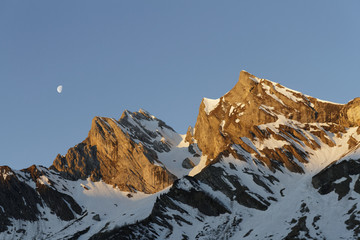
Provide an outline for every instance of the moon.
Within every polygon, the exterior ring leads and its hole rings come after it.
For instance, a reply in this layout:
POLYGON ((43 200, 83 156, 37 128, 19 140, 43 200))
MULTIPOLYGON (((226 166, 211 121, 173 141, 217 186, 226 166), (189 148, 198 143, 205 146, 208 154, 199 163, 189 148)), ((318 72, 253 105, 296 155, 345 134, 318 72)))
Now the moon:
POLYGON ((60 84, 57 88, 57 92, 60 93, 62 92, 63 86, 61 85, 60 84))

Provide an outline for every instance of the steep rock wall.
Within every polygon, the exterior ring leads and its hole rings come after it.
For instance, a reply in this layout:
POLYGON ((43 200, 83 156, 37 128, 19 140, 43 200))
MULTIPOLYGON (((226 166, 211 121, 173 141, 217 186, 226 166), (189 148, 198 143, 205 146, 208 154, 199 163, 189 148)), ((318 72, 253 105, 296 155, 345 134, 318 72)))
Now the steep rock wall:
MULTIPOLYGON (((154 193, 163 189, 172 184, 176 177, 172 174, 164 167, 157 163, 157 155, 155 151, 147 147, 140 141, 134 140, 125 130, 127 126, 119 124, 127 121, 128 114, 124 114, 119 122, 111 118, 95 117, 92 122, 92 125, 87 138, 83 142, 68 150, 68 153, 64 156, 58 155, 51 168, 60 172, 66 177, 73 179, 83 179, 90 177, 95 181, 102 179, 104 181, 115 186, 124 191, 141 191, 147 193, 154 193)), ((130 129, 138 134, 143 141, 149 141, 148 136, 141 137, 139 129, 130 129)), ((166 150, 166 145, 157 144, 161 147, 166 150)))

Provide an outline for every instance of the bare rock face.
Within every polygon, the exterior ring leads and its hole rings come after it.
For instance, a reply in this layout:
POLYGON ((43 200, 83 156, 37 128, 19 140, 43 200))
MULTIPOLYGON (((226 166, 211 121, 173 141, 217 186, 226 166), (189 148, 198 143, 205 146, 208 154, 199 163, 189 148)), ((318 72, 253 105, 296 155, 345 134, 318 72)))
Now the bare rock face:
POLYGON ((312 183, 314 188, 318 189, 319 193, 323 195, 327 194, 333 191, 338 195, 339 200, 345 196, 350 190, 350 183, 352 182, 352 178, 359 178, 354 186, 354 189, 357 193, 359 190, 359 184, 360 164, 358 159, 354 160, 350 159, 350 160, 340 162, 340 163, 336 162, 330 165, 326 168, 321 171, 312 178, 312 183))
POLYGON ((194 143, 194 135, 193 137, 194 133, 194 128, 190 126, 189 126, 187 130, 186 137, 185 136, 185 141, 191 144, 194 143))
MULTIPOLYGON (((210 159, 214 159, 221 153, 230 149, 235 144, 251 152, 256 153, 242 141, 243 137, 253 140, 261 141, 271 138, 287 141, 283 138, 296 138, 298 142, 303 142, 313 149, 320 147, 316 141, 304 139, 304 135, 300 131, 285 125, 279 127, 281 134, 276 134, 269 129, 259 127, 271 123, 280 122, 284 120, 290 120, 300 124, 319 123, 326 123, 331 125, 331 129, 307 129, 330 147, 334 145, 325 132, 328 130, 336 134, 340 134, 346 126, 360 125, 360 99, 356 99, 346 105, 332 103, 320 100, 289 89, 268 80, 258 78, 248 72, 242 71, 238 82, 233 89, 219 99, 213 100, 204 98, 200 106, 199 113, 195 127, 194 138, 202 152, 210 159)), ((293 145, 284 152, 284 149, 265 149, 257 156, 270 167, 274 167, 271 159, 283 164, 292 171, 301 172, 296 163, 291 161, 293 157, 302 162, 306 162, 306 153, 300 151, 293 145)))
POLYGON ((341 112, 342 116, 342 123, 347 126, 359 126, 360 124, 360 98, 355 98, 355 99, 351 101, 347 104, 344 107, 341 112))
POLYGON ((51 168, 60 172, 66 177, 73 179, 83 179, 90 177, 96 181, 101 179, 107 183, 111 184, 125 191, 141 191, 147 193, 154 193, 163 189, 172 184, 176 177, 167 170, 158 160, 156 152, 169 151, 171 143, 166 142, 159 131, 151 131, 143 124, 155 125, 160 129, 173 130, 160 120, 152 118, 147 112, 143 111, 136 113, 125 111, 119 121, 110 118, 98 117, 94 117, 88 136, 83 142, 68 150, 68 153, 64 156, 58 156, 55 160, 51 168))
POLYGON ((56 170, 63 169, 62 174, 65 177, 72 180, 85 179, 90 176, 92 180, 97 181, 101 179, 99 174, 100 164, 97 157, 97 153, 96 146, 90 146, 84 142, 79 144, 78 144, 72 148, 70 148, 65 156, 58 155, 55 160, 53 164, 50 168, 56 170))
POLYGON ((0 166, 0 204, 2 207, 0 213, 0 232, 5 231, 11 223, 10 224, 9 218, 20 219, 31 221, 35 221, 38 219, 39 211, 36 205, 41 203, 41 202, 36 192, 31 187, 26 184, 24 184, 19 180, 17 176, 12 170, 12 169, 6 166, 0 166), (23 212, 19 211, 20 208, 23 212), (24 202, 23 197, 25 200, 24 202))
POLYGON ((187 159, 184 159, 182 163, 182 167, 187 169, 191 169, 195 167, 195 165, 189 158, 185 158, 187 159))
POLYGON ((61 192, 53 188, 56 184, 47 178, 48 170, 34 165, 30 167, 16 172, 6 166, 0 166, 0 232, 3 232, 12 226, 10 219, 30 221, 37 221, 44 215, 39 209, 47 207, 61 220, 69 221, 74 219, 82 213, 82 209, 71 196, 61 192), (34 188, 30 186, 36 186, 34 188))

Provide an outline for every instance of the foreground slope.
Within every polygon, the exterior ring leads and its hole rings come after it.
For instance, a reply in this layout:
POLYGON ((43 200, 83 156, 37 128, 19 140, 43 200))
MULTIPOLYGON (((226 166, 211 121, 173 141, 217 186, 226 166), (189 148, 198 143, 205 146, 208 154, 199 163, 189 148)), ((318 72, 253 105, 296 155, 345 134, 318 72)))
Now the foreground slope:
POLYGON ((221 98, 213 100, 204 98, 200 106, 195 128, 190 127, 186 135, 180 135, 160 120, 143 110, 136 113, 125 111, 119 120, 100 117, 94 118, 88 137, 81 143, 70 149, 66 155, 57 157, 50 169, 36 166, 18 172, 5 166, 0 169, 0 218, 2 225, 0 237, 4 239, 214 239, 358 239, 360 235, 358 205, 360 195, 360 99, 355 99, 347 104, 336 104, 314 98, 242 71, 237 84, 221 98), (11 206, 9 198, 16 204, 11 206))

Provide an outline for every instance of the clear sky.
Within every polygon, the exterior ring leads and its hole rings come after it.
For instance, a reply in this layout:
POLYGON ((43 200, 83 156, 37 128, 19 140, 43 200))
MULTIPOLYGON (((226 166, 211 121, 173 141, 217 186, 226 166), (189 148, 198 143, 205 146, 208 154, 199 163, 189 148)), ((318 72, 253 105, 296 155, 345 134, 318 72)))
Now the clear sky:
POLYGON ((195 123, 202 97, 217 98, 223 95, 235 85, 240 71, 244 69, 259 77, 269 79, 288 87, 325 100, 344 103, 360 95, 360 1, 311 0, 293 1, 264 0, 234 1, 189 0, 123 1, 118 0, 96 1, 87 0, 35 1, 1 0, 0 5, 0 151, 0 164, 19 169, 35 164, 50 166, 57 154, 65 154, 69 148, 84 140, 87 136, 93 116, 102 116, 119 118, 124 110, 136 111, 143 108, 164 121, 180 133, 185 133, 188 126, 195 123), (59 95, 55 89, 59 84, 63 84, 63 92, 59 95))

